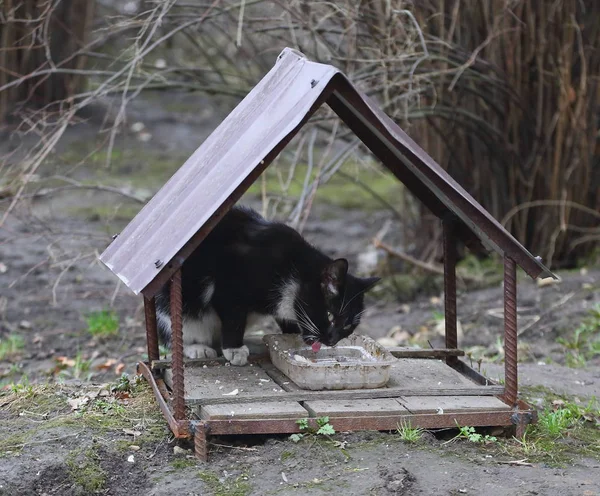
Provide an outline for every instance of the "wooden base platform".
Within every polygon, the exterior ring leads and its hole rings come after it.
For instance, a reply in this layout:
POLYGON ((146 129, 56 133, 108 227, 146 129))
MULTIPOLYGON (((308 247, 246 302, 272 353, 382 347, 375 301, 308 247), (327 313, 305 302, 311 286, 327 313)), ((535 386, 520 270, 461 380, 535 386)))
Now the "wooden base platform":
MULTIPOLYGON (((229 419, 244 420, 276 418, 296 418, 327 416, 331 418, 353 416, 383 416, 471 412, 510 411, 510 407, 497 398, 503 391, 502 386, 478 384, 440 360, 432 360, 405 358, 399 360, 392 368, 390 380, 387 387, 375 389, 333 391, 312 391, 302 390, 272 366, 268 360, 259 361, 244 367, 235 367, 216 362, 197 367, 187 367, 185 377, 186 404, 193 408, 198 417, 204 420, 229 419)), ((171 386, 171 369, 165 369, 164 378, 167 385, 171 386)))
POLYGON ((169 361, 158 361, 152 364, 153 374, 147 364, 138 364, 142 372, 150 382, 165 416, 177 437, 194 436, 197 456, 204 460, 207 456, 207 435, 220 435, 288 433, 299 433, 298 419, 306 418, 313 427, 317 417, 329 416, 331 425, 338 431, 377 430, 394 430, 404 423, 428 429, 451 428, 458 425, 515 427, 519 435, 528 422, 535 422, 535 410, 519 400, 514 406, 504 402, 504 387, 491 382, 458 359, 451 359, 449 364, 435 358, 401 358, 392 366, 391 377, 386 387, 375 389, 329 391, 310 391, 301 389, 273 366, 267 356, 253 357, 252 363, 244 367, 229 366, 222 359, 187 361, 185 365, 185 401, 191 418, 175 420, 170 405, 170 396, 164 386, 172 386, 172 376, 169 361))

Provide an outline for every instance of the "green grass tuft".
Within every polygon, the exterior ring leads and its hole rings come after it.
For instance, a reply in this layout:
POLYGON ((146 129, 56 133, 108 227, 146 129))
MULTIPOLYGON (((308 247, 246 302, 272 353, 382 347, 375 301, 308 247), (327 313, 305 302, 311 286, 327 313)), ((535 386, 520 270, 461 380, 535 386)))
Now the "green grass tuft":
POLYGON ((415 443, 421 440, 425 429, 419 428, 414 428, 410 426, 410 421, 406 422, 403 421, 402 423, 398 425, 397 431, 399 435, 401 440, 407 443, 415 443))
POLYGON ((600 355, 600 304, 596 304, 593 308, 589 310, 587 315, 579 326, 575 330, 571 337, 562 337, 557 339, 557 343, 561 344, 565 350, 565 358, 567 366, 575 368, 586 367, 587 361, 600 355))
POLYGON ((0 360, 8 359, 15 355, 25 348, 25 341, 20 335, 14 334, 10 334, 3 339, 0 339, 0 360))
POLYGON ((561 408, 554 411, 546 410, 540 414, 538 422, 538 429, 541 434, 544 435, 557 438, 562 437, 566 434, 567 430, 575 426, 579 421, 582 415, 578 408, 561 408))
POLYGON ((118 316, 114 311, 102 310, 103 311, 93 312, 86 317, 86 321, 88 326, 88 332, 93 336, 106 337, 118 335, 119 325, 119 320, 118 316))

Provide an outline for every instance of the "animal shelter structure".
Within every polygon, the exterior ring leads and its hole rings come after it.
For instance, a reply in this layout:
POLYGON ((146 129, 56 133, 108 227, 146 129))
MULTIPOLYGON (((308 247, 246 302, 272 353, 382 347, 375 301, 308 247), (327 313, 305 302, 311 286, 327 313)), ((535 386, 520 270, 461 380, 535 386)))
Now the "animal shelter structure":
POLYGON ((144 296, 148 359, 137 367, 151 385, 164 416, 176 437, 194 437, 197 456, 206 460, 208 435, 288 433, 300 432, 296 419, 328 416, 336 431, 369 430, 393 430, 406 421, 414 427, 443 428, 459 425, 515 427, 518 434, 535 418, 535 410, 517 398, 517 264, 531 277, 554 276, 410 138, 393 121, 335 67, 309 61, 300 53, 287 47, 279 56, 275 65, 105 250, 100 259, 135 293, 144 296), (288 379, 264 356, 251 356, 250 367, 225 367, 223 359, 183 360, 181 265, 319 107, 326 103, 398 180, 439 218, 443 224, 445 331, 445 349, 389 349, 397 359, 386 388, 326 391, 305 391, 288 379), (456 308, 456 240, 479 243, 503 256, 504 263, 504 304, 505 384, 492 383, 460 359, 465 353, 458 348, 456 308), (170 279, 171 289, 172 360, 160 360, 154 295, 170 279), (223 394, 235 388, 239 391, 235 396, 223 394))

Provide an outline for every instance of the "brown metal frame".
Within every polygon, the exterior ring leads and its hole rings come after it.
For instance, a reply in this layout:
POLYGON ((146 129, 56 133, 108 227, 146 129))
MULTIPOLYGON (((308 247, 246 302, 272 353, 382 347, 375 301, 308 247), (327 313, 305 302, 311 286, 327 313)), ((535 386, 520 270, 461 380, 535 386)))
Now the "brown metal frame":
MULTIPOLYGON (((454 234, 455 219, 449 216, 443 219, 443 245, 444 267, 444 295, 445 317, 445 340, 447 349, 458 349, 457 326, 457 306, 456 283, 456 242, 454 234)), ((448 356, 445 361, 450 365, 457 361, 456 356, 448 356)))
MULTIPOLYGON (((182 319, 182 294, 181 269, 177 269, 171 277, 170 303, 171 307, 172 361, 173 390, 170 396, 163 381, 154 375, 166 364, 159 362, 155 298, 144 299, 149 364, 139 362, 138 370, 151 385, 161 410, 176 438, 194 438, 195 454, 202 460, 208 460, 208 434, 259 434, 300 432, 294 419, 222 420, 196 421, 187 419, 185 400, 182 319)), ((531 407, 517 398, 518 390, 517 357, 516 262, 508 256, 504 258, 504 320, 505 342, 505 385, 500 400, 512 407, 512 411, 451 413, 439 415, 421 414, 397 415, 377 417, 336 417, 330 421, 337 431, 370 430, 394 430, 401 421, 409 420, 414 427, 429 428, 453 427, 457 424, 475 426, 514 426, 514 432, 519 438, 523 435, 527 424, 536 421, 536 413, 531 407)), ((394 350, 396 356, 418 356, 422 358, 445 358, 448 365, 478 383, 485 385, 495 385, 457 358, 465 353, 458 349, 457 331, 456 258, 455 218, 446 216, 443 221, 445 332, 446 350, 420 350, 416 355, 407 350, 394 350)))
POLYGON ((464 425, 483 426, 516 426, 516 435, 522 435, 526 424, 535 420, 535 411, 518 399, 517 353, 516 271, 517 261, 533 278, 547 270, 536 260, 493 219, 381 111, 376 108, 342 74, 329 75, 329 81, 296 127, 276 145, 223 202, 216 207, 207 221, 186 243, 171 261, 155 261, 155 268, 161 270, 143 290, 148 354, 148 363, 138 363, 138 370, 149 382, 170 428, 178 439, 193 437, 197 455, 204 460, 207 456, 207 435, 214 434, 293 433, 300 431, 294 419, 242 420, 237 419, 201 421, 187 420, 184 385, 181 267, 186 258, 241 196, 321 105, 327 103, 383 164, 420 200, 437 216, 443 220, 445 333, 445 350, 396 350, 395 356, 444 359, 449 366, 480 384, 497 386, 457 358, 465 353, 458 348, 457 323, 456 267, 456 240, 475 241, 481 237, 481 227, 486 224, 488 240, 501 247, 504 254, 504 322, 505 344, 505 384, 500 399, 511 407, 511 411, 439 414, 399 415, 380 417, 351 417, 335 418, 331 421, 336 430, 392 430, 404 419, 409 418, 415 427, 432 428, 453 427, 457 421, 464 425), (154 293, 169 279, 171 284, 170 300, 172 335, 172 368, 173 384, 171 396, 160 376, 158 339, 154 293))
MULTIPOLYGON (((154 299, 145 299, 146 330, 148 343, 149 363, 138 362, 138 372, 144 376, 151 386, 160 408, 175 438, 193 438, 196 456, 205 462, 208 457, 208 435, 270 434, 275 433, 298 433, 299 428, 294 419, 259 419, 245 420, 235 419, 198 421, 187 419, 185 410, 181 286, 181 271, 177 270, 171 279, 172 353, 173 393, 169 393, 163 380, 155 375, 169 363, 158 360, 158 340, 154 299)), ((463 412, 438 414, 405 414, 373 417, 353 416, 331 418, 331 424, 337 431, 376 430, 388 431, 396 429, 399 423, 409 420, 412 426, 430 429, 453 427, 457 424, 473 426, 498 426, 511 427, 516 437, 522 437, 528 424, 537 421, 536 411, 524 402, 517 399, 518 378, 517 371, 516 280, 516 263, 507 256, 504 262, 505 272, 504 288, 505 308, 505 384, 502 395, 497 397, 513 409, 506 411, 463 412)), ((452 219, 444 219, 444 241, 446 341, 447 350, 420 350, 418 356, 422 358, 445 358, 448 365, 477 383, 488 386, 496 385, 457 358, 464 353, 457 348, 456 321, 455 240, 452 234, 452 219)), ((407 350, 393 350, 396 356, 411 356, 407 350)))

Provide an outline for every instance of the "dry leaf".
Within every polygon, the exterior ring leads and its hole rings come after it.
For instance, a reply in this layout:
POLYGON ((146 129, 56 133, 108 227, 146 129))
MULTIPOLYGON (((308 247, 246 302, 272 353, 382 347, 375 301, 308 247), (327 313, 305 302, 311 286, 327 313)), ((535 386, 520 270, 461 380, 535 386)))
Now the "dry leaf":
POLYGON ((110 368, 118 362, 116 361, 118 360, 110 358, 112 359, 108 359, 103 363, 98 365, 96 368, 100 370, 106 370, 110 368))
POLYGON ((126 428, 124 428, 123 431, 126 434, 136 437, 140 436, 142 433, 139 431, 126 428))
POLYGON ((115 373, 120 376, 125 368, 125 364, 123 363, 119 363, 115 368, 115 373))
POLYGON ((73 367, 75 364, 75 360, 64 356, 58 356, 60 357, 56 357, 56 361, 61 365, 62 365, 66 367, 73 367))
POLYGON ((542 287, 550 286, 558 284, 561 282, 559 279, 555 279, 552 277, 545 277, 547 278, 543 278, 537 279, 537 286, 541 288, 542 287))

